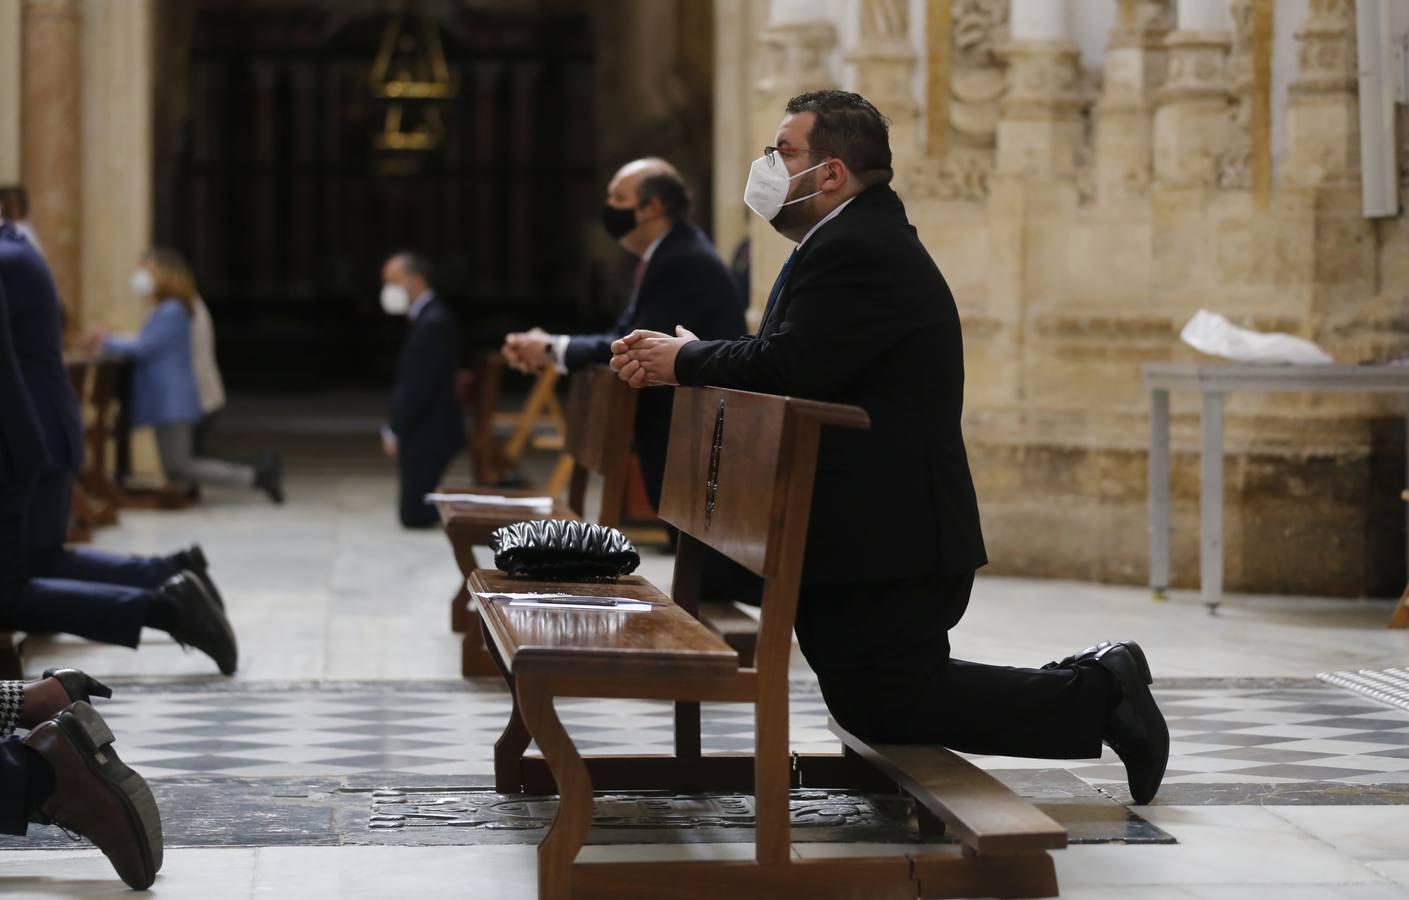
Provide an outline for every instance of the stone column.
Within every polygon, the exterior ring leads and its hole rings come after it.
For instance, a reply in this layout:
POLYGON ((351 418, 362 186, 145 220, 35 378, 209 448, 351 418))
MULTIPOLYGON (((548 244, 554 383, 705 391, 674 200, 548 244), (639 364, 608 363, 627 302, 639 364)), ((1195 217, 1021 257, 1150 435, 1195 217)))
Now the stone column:
POLYGON ((1228 0, 1179 0, 1177 30, 1164 41, 1169 53, 1167 77, 1158 97, 1159 107, 1155 116, 1155 172, 1158 183, 1169 186, 1216 185, 1219 159, 1226 149, 1229 131, 1229 95, 1224 65, 1230 45, 1228 0))
POLYGON ((1298 76, 1289 88, 1287 117, 1288 143, 1282 174, 1292 184, 1344 183, 1358 178, 1360 167, 1356 17, 1354 0, 1311 0, 1308 20, 1295 34, 1298 47, 1298 76))
POLYGON ((1164 81, 1167 59, 1164 41, 1171 27, 1171 0, 1144 0, 1140 3, 1124 2, 1116 26, 1111 33, 1105 59, 1103 92, 1096 109, 1096 186, 1098 197, 1105 203, 1144 195, 1151 182, 1153 170, 1153 124, 1156 93, 1164 81))
POLYGON ((905 158, 914 156, 917 148, 916 128, 919 112, 913 89, 916 55, 909 39, 909 0, 862 0, 860 7, 860 40, 846 59, 855 66, 855 90, 870 101, 891 120, 890 142, 894 156, 905 158))
POLYGON ((1010 0, 1010 41, 1001 53, 1009 62, 1007 87, 997 131, 997 170, 1002 173, 1049 179, 1074 177, 1082 133, 1079 49, 1074 39, 1070 9, 1066 0, 1010 0))
POLYGON ((21 141, 22 145, 22 177, 30 196, 30 219, 43 244, 63 302, 71 311, 80 309, 82 191, 80 86, 81 78, 81 25, 79 0, 23 0, 21 141))
POLYGON ((755 40, 754 15, 758 5, 747 0, 716 0, 714 7, 715 24, 713 209, 715 246, 727 262, 749 228, 743 197, 750 161, 759 154, 750 128, 753 54, 755 40))
MULTIPOLYGON (((761 73, 755 86, 752 130, 757 140, 757 147, 750 161, 762 152, 762 147, 773 143, 777 127, 784 116, 786 100, 803 92, 837 87, 829 66, 838 41, 833 23, 825 21, 797 21, 768 25, 761 36, 759 54, 761 73)), ((756 327, 764 309, 769 291, 793 244, 776 233, 770 223, 755 215, 750 220, 750 327, 756 327)))
POLYGON ((81 275, 82 308, 71 308, 86 324, 125 329, 137 327, 148 310, 128 289, 128 279, 138 256, 148 248, 152 239, 153 195, 153 0, 125 0, 121 3, 86 4, 83 17, 82 178, 83 211, 80 234, 83 251, 81 275))
POLYGON ((0 184, 9 184, 21 181, 21 97, 22 9, 20 0, 0 0, 0 184))

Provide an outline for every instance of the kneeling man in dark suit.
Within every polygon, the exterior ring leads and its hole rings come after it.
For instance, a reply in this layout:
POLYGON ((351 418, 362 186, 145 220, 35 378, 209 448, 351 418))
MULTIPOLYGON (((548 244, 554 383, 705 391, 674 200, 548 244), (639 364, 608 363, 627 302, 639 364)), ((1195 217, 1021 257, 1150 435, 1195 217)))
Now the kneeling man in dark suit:
POLYGON ((961 427, 964 373, 960 320, 954 299, 893 190, 887 120, 856 93, 821 91, 792 98, 772 146, 753 163, 744 199, 797 247, 776 278, 758 335, 730 341, 700 340, 682 328, 672 334, 638 331, 613 345, 613 367, 633 386, 682 384, 748 390, 860 406, 870 415, 871 430, 823 432, 795 631, 835 719, 858 737, 881 743, 935 743, 975 754, 1046 758, 1094 758, 1108 742, 1124 761, 1135 802, 1148 803, 1160 786, 1168 755, 1169 733, 1149 689, 1150 676, 1143 652, 1134 642, 1102 643, 1039 670, 989 666, 951 658, 948 635, 968 607, 976 569, 988 562, 961 427))
POLYGON ((432 271, 429 261, 415 253, 402 252, 391 257, 383 266, 381 303, 386 314, 407 316, 411 323, 398 358, 389 421, 382 434, 385 454, 397 461, 399 474, 399 519, 406 528, 430 527, 439 520, 435 509, 424 501, 425 494, 434 491, 452 460, 465 446, 464 422, 454 389, 461 348, 459 328, 453 311, 433 293, 431 283, 432 271))

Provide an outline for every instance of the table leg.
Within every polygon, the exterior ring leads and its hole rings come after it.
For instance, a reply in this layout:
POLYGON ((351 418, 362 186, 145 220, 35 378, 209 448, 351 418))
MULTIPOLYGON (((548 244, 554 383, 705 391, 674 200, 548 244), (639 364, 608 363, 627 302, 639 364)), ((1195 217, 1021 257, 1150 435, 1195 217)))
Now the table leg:
POLYGON ((1170 577, 1169 547, 1171 531, 1170 524, 1170 397, 1168 391, 1156 389, 1151 392, 1152 411, 1149 454, 1148 459, 1149 549, 1150 583, 1154 600, 1166 600, 1170 577))
POLYGON ((1202 600, 1212 614, 1221 603, 1224 571, 1223 536, 1224 465, 1223 456, 1224 426, 1224 394, 1206 391, 1203 395, 1201 463, 1200 532, 1200 563, 1202 600))

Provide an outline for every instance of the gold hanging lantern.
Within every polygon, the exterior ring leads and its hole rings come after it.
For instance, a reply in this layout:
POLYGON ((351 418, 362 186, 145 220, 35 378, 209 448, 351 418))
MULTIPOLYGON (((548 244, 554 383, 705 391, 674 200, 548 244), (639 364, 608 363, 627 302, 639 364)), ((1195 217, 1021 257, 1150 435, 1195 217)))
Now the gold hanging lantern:
POLYGON ((456 87, 449 70, 438 30, 432 23, 419 17, 419 29, 412 29, 404 15, 399 15, 386 26, 370 75, 371 93, 375 99, 388 101, 381 129, 373 139, 377 150, 423 152, 436 149, 444 138, 445 129, 440 107, 456 94, 456 87))

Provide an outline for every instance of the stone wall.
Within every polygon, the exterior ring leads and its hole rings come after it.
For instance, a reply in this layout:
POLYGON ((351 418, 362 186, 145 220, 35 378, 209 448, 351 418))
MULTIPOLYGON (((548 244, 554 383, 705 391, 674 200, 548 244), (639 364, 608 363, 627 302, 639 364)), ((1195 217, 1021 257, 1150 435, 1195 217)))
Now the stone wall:
MULTIPOLYGON (((1254 328, 1286 331, 1317 341, 1343 363, 1409 354, 1409 229, 1402 218, 1372 220, 1361 217, 1354 0, 1312 0, 1295 29, 1297 65, 1285 103, 1286 151, 1272 171, 1265 150, 1270 109, 1259 107, 1252 72, 1253 0, 1120 0, 1100 71, 1082 69, 1066 4, 1037 0, 929 0, 928 14, 948 13, 948 22, 915 23, 903 0, 858 0, 841 21, 794 22, 762 31, 755 122, 768 130, 781 118, 781 97, 827 80, 826 60, 800 72, 787 65, 811 57, 826 29, 858 28, 852 84, 895 118, 896 187, 955 293, 963 316, 968 377, 966 429, 994 572, 1133 583, 1147 580, 1146 453, 1149 402, 1138 369, 1148 361, 1195 361, 1199 356, 1178 341, 1178 330, 1198 308, 1213 309, 1254 328), (918 107, 908 86, 918 61, 903 49, 910 28, 940 25, 946 41, 928 48, 930 92, 918 107)), ((1226 523, 1227 586, 1233 590, 1340 595, 1398 594, 1404 580, 1404 402, 1344 395, 1235 395, 1229 403, 1226 523)), ((1173 575, 1176 586, 1197 585, 1198 398, 1174 396, 1173 575)), ((764 296, 782 256, 766 223, 755 222, 754 304, 764 296)))

